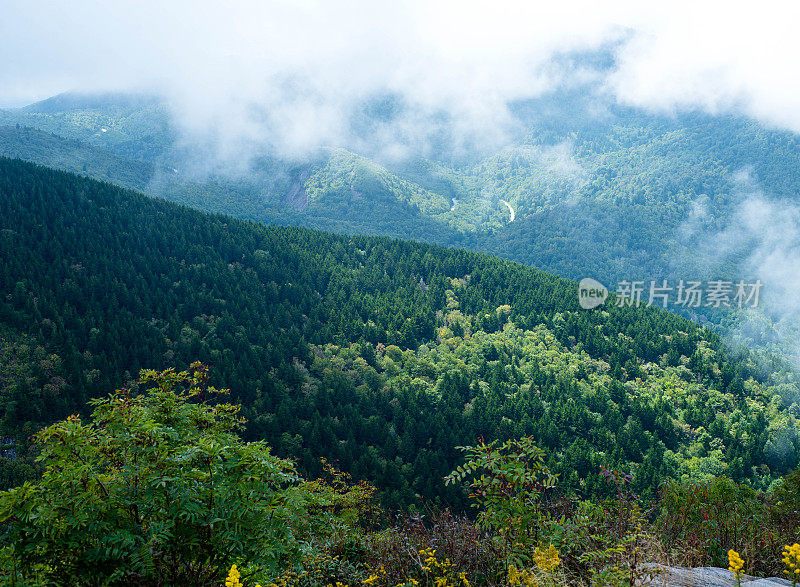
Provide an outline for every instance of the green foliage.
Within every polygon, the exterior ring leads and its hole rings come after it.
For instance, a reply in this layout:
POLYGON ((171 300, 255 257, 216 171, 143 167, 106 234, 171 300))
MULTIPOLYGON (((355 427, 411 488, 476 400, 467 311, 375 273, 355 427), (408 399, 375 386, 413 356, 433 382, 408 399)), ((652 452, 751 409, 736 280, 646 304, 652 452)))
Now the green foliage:
POLYGON ((17 331, 0 326, 0 434, 2 438, 2 447, 0 451, 0 488, 4 489, 18 485, 27 480, 32 480, 41 474, 41 470, 33 461, 35 451, 30 440, 31 435, 50 422, 64 407, 67 400, 65 396, 67 389, 64 366, 60 356, 50 352, 34 338, 21 334, 17 331))
MULTIPOLYGON (((561 585, 565 584, 634 585, 651 572, 642 562, 664 561, 664 550, 679 552, 682 564, 725 564, 717 559, 733 549, 741 552, 747 571, 777 573, 782 569, 777 552, 797 537, 797 471, 781 480, 771 495, 725 479, 676 482, 666 486, 659 499, 655 524, 632 489, 633 475, 603 468, 599 476, 611 487, 609 498, 580 499, 565 489, 546 466, 547 456, 530 438, 460 448, 467 460, 447 477, 447 484, 466 484, 478 513, 476 522, 433 508, 427 517, 401 517, 387 528, 381 525, 388 517, 374 507, 375 488, 364 482, 353 484, 349 476, 322 460, 323 477, 304 482, 291 463, 275 457, 263 442, 245 443, 236 434, 244 425, 239 406, 221 402, 222 393, 209 384, 209 368, 195 362, 188 371, 144 371, 137 387, 119 390, 106 399, 96 400, 90 423, 75 415, 36 434, 44 473, 41 479, 0 494, 1 568, 6 583, 75 585, 92 584, 218 584, 235 562, 244 585, 308 586, 321 584, 413 585, 561 585)), ((391 352, 399 360, 404 351, 391 352)))
POLYGON ((600 496, 609 490, 597 473, 602 465, 635 472, 634 489, 652 499, 662 479, 678 476, 701 479, 722 472, 764 488, 797 463, 798 420, 746 355, 732 357, 713 334, 677 316, 654 309, 614 308, 589 313, 578 309, 574 284, 523 266, 474 253, 373 237, 344 237, 295 228, 268 227, 200 213, 92 181, 14 161, 0 160, 0 305, 0 322, 7 326, 9 347, 36 351, 0 353, 9 373, 24 372, 0 393, 1 432, 20 457, 8 465, 8 486, 26 478, 33 461, 24 440, 39 427, 85 409, 87 400, 128 384, 143 366, 186 368, 195 358, 215 366, 209 373, 215 386, 229 388, 248 420, 244 438, 267 441, 279 456, 297 458, 298 470, 313 478, 322 474, 319 456, 360 480, 378 485, 384 506, 419 507, 422 499, 464 508, 462 491, 441 481, 460 461, 455 446, 530 436, 547 452, 547 465, 568 488, 600 496))
POLYGON ((295 535, 309 541, 313 540, 316 544, 346 546, 364 537, 352 529, 373 525, 382 516, 373 498, 377 488, 364 481, 353 483, 350 475, 337 469, 322 459, 324 476, 318 479, 302 482, 299 487, 306 515, 302 518, 294 521, 296 527, 294 531, 295 535))
POLYGON ((466 482, 475 507, 479 508, 477 522, 493 542, 501 560, 500 576, 507 576, 511 584, 534 585, 538 581, 547 584, 562 577, 562 572, 579 580, 589 579, 592 585, 630 585, 642 575, 637 566, 642 560, 641 547, 646 534, 642 528, 647 522, 637 502, 637 497, 625 487, 633 478, 605 468, 602 475, 616 485, 616 495, 610 499, 578 500, 558 494, 557 479, 544 464, 544 452, 534 445, 531 437, 502 443, 481 444, 463 449, 469 454, 465 465, 457 467, 447 478, 447 483, 466 482), (553 572, 563 561, 565 567, 554 576, 553 572))
POLYGON ((777 485, 774 490, 774 495, 775 509, 777 514, 784 522, 795 526, 800 527, 800 468, 797 468, 783 478, 777 485))
POLYGON ((264 443, 243 443, 235 433, 243 423, 237 406, 215 402, 219 392, 207 384, 207 369, 195 363, 190 372, 144 372, 140 384, 146 389, 138 396, 123 388, 106 399, 93 401, 92 421, 86 424, 77 415, 41 431, 37 436, 45 471, 40 482, 30 482, 0 495, 6 581, 35 576, 63 585, 122 583, 153 584, 203 584, 222 575, 232 560, 254 568, 272 569, 297 548, 290 526, 303 501, 296 486, 299 479, 290 463, 274 457, 264 443))
MULTIPOLYGON (((0 124, 33 128, 68 139, 80 141, 86 145, 100 148, 83 161, 93 168, 97 160, 107 159, 109 150, 126 159, 153 162, 162 155, 175 141, 170 127, 167 107, 152 96, 120 93, 84 94, 64 93, 17 110, 0 110, 0 124)), ((130 166, 135 169, 137 165, 133 161, 130 166)), ((84 149, 78 148, 78 155, 84 149)), ((73 161, 81 159, 73 156, 73 161)))
MULTIPOLYGON (((661 117, 599 101, 596 93, 583 90, 559 93, 513 105, 512 139, 500 149, 487 151, 474 145, 455 145, 447 139, 449 122, 439 120, 441 135, 423 157, 382 165, 369 157, 385 153, 385 144, 370 144, 370 137, 383 136, 377 130, 404 110, 390 97, 377 109, 368 104, 350 119, 352 135, 366 138, 354 153, 342 148, 321 149, 299 161, 267 157, 251 158, 234 174, 191 177, 202 152, 189 153, 179 144, 165 105, 152 96, 63 94, 19 110, 0 110, 0 152, 130 186, 146 186, 151 194, 202 209, 260 221, 351 233, 385 235, 490 252, 574 279, 592 275, 609 284, 628 279, 727 277, 743 277, 751 270, 741 258, 709 263, 707 270, 696 263, 697 250, 707 250, 708 239, 738 213, 738 194, 755 186, 775 200, 791 200, 800 188, 795 170, 800 162, 800 142, 794 134, 765 128, 746 118, 691 113, 676 117, 661 117), (510 223, 502 200, 512 202, 517 219, 510 223), (603 110, 602 118, 585 114, 603 110)), ((770 369, 784 371, 787 366, 769 363, 787 351, 775 346, 772 336, 788 327, 769 314, 743 321, 734 313, 702 308, 692 312, 710 320, 711 324, 761 350, 770 369)))
MULTIPOLYGON (((438 561, 450 561, 456 574, 463 573, 470 583, 478 585, 490 584, 501 568, 496 548, 474 521, 464 516, 454 515, 450 510, 432 510, 425 515, 405 516, 397 518, 394 524, 384 529, 367 534, 363 539, 366 550, 365 563, 378 577, 376 584, 392 586, 411 583, 412 578, 423 584, 433 582, 430 571, 424 571, 427 556, 421 556, 433 550, 438 561)), ((457 580, 456 585, 464 585, 463 580, 457 580)))
POLYGON ((0 156, 20 159, 109 182, 130 189, 144 190, 155 172, 151 164, 119 156, 109 151, 72 139, 67 139, 28 127, 0 126, 0 156))
MULTIPOLYGON (((431 539, 453 557, 473 553, 481 563, 473 576, 489 581, 497 548, 524 581, 537 548, 558 547, 565 572, 600 582, 630 581, 647 534, 645 507, 659 499, 659 526, 668 546, 691 552, 698 562, 724 564, 724 552, 735 546, 754 569, 773 569, 774 548, 795 542, 800 508, 798 472, 776 481, 799 463, 798 385, 788 376, 781 385, 747 353, 725 351, 715 335, 673 315, 651 309, 578 310, 573 283, 483 255, 379 238, 334 236, 301 229, 265 227, 184 209, 101 184, 0 159, 0 483, 5 487, 30 482, 4 496, 9 545, 3 553, 21 569, 65 575, 89 559, 107 577, 134 578, 172 567, 217 578, 233 552, 248 574, 270 568, 332 581, 378 568, 359 526, 374 520, 372 481, 387 507, 466 504, 456 481, 472 480, 485 542, 460 520, 430 534, 405 524, 385 533, 387 543, 415 531, 418 538, 395 549, 372 542, 397 567, 381 579, 403 581, 431 539), (240 485, 219 485, 238 462, 270 475, 245 487, 272 492, 251 518, 290 521, 289 529, 261 528, 285 550, 266 553, 204 516, 220 513, 201 500, 224 489, 214 507, 230 509, 244 497, 240 485), (233 433, 242 422, 233 408, 195 402, 189 390, 201 388, 174 371, 148 375, 154 392, 136 396, 133 376, 144 365, 181 369, 198 357, 215 367, 207 374, 216 386, 229 387, 249 421, 240 431, 249 440, 265 441, 315 481, 302 482, 290 464, 272 457, 263 444, 241 444, 233 433), (114 385, 132 389, 95 404, 95 423, 84 425, 77 416, 40 433, 40 462, 27 438, 39 428, 72 412, 81 412, 114 385), (158 508, 160 492, 128 482, 136 475, 155 484, 160 467, 173 473, 167 484, 181 517, 158 508), (151 397, 160 398, 179 416, 191 416, 185 441, 171 436, 151 397), (135 521, 133 506, 141 495, 153 525, 135 521), (452 447, 476 443, 461 469, 440 481, 464 456, 452 447), (201 546, 197 561, 179 548, 178 539, 201 546), (92 542, 74 529, 96 529, 104 539, 92 542), (142 446, 123 442, 139 437, 156 443, 140 455, 142 446), (167 388, 187 384, 170 405, 167 388), (210 553, 216 536, 230 551, 210 553), (200 466, 207 457, 215 464, 210 475, 200 466), (186 455, 188 479, 176 455, 186 455), (557 474, 560 490, 547 489, 557 474), (122 416, 123 404, 139 415, 122 416)), ((490 251, 571 277, 593 274, 604 281, 677 271, 694 242, 676 242, 673 235, 699 200, 717 222, 730 216, 742 167, 768 192, 781 199, 797 193, 798 140, 742 120, 695 116, 664 120, 611 109, 605 122, 560 116, 553 104, 515 106, 529 133, 501 152, 455 164, 442 157, 386 167, 342 149, 327 150, 301 163, 259 159, 244 178, 213 177, 198 181, 152 166, 173 144, 162 106, 152 99, 62 96, 20 111, 1 113, 0 152, 154 192, 183 203, 257 220, 396 236, 490 251), (501 198, 513 203, 518 218, 510 225, 501 198)), ((708 314, 713 322, 728 325, 732 317, 708 314)))
MULTIPOLYGON (((745 570, 780 575, 782 568, 777 555, 785 545, 797 541, 800 531, 797 514, 786 516, 785 504, 775 497, 781 495, 796 500, 790 479, 781 494, 760 492, 723 476, 706 481, 671 482, 663 488, 659 502, 660 508, 657 527, 669 549, 679 547, 688 561, 700 561, 717 566, 727 567, 728 561, 728 549, 735 549, 746 562, 745 570)), ((796 479, 798 473, 793 473, 791 478, 796 479)))
MULTIPOLYGON (((536 542, 540 534, 542 515, 540 508, 541 493, 555 486, 556 478, 544 464, 544 452, 534 445, 531 437, 518 440, 513 440, 500 444, 496 441, 487 444, 481 443, 473 447, 459 447, 466 453, 466 462, 458 467, 446 479, 446 483, 461 483, 468 479, 467 487, 475 507, 480 509, 477 520, 481 527, 498 535, 503 544, 503 548, 514 550, 518 544, 536 542)), ((511 560, 516 560, 516 553, 511 553, 511 560)))

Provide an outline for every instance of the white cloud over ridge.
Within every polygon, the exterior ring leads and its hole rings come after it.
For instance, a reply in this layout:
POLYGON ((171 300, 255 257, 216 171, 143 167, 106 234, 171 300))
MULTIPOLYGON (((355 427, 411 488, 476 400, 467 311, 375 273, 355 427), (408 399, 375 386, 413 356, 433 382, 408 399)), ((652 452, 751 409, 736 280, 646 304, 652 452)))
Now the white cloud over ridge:
POLYGON ((499 144, 509 123, 508 102, 534 97, 561 85, 593 80, 623 103, 665 112, 694 107, 712 112, 737 111, 800 132, 800 82, 794 74, 793 58, 800 53, 800 37, 791 29, 798 16, 767 2, 738 13, 732 4, 611 2, 428 2, 417 0, 401 2, 296 0, 190 1, 119 0, 112 3, 82 0, 69 3, 11 0, 3 8, 0 37, 0 104, 19 104, 68 90, 154 89, 168 96, 176 121, 189 141, 212 137, 223 159, 235 159, 243 153, 279 148, 287 154, 302 153, 317 146, 359 139, 346 136, 352 106, 374 95, 399 95, 415 114, 372 130, 390 154, 403 155, 403 149, 424 149, 428 137, 416 137, 421 132, 434 132, 438 114, 445 112, 461 138, 499 144), (617 59, 609 71, 564 64, 554 57, 602 49, 614 51, 617 59))

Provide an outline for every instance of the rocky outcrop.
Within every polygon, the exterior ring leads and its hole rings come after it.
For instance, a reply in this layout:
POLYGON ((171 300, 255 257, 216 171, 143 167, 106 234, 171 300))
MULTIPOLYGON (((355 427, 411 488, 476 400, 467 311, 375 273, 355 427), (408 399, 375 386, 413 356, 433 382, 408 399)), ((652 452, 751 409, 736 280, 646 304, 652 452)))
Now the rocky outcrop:
POLYGON ((307 170, 302 170, 297 179, 293 181, 289 189, 283 198, 284 205, 288 206, 298 211, 305 211, 309 204, 308 194, 305 189, 305 184, 309 174, 307 170))
MULTIPOLYGON (((689 568, 683 567, 670 567, 657 564, 647 564, 642 566, 645 570, 643 578, 637 584, 644 586, 661 587, 730 587, 736 585, 733 573, 724 568, 712 567, 689 568)), ((767 587, 791 585, 791 582, 781 578, 759 578, 743 574, 741 581, 741 587, 767 587)))

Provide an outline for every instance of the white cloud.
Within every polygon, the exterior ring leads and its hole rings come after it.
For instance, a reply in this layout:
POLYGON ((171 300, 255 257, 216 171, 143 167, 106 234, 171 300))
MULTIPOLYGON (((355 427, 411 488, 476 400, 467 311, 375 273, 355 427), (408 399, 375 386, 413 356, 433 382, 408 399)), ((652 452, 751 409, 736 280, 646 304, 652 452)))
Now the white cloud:
POLYGON ((772 124, 800 132, 800 80, 793 74, 795 57, 800 53, 800 41, 795 24, 800 16, 800 7, 783 2, 765 2, 739 9, 734 5, 711 2, 662 3, 661 8, 641 17, 634 25, 636 32, 619 50, 617 69, 609 78, 609 86, 620 99, 633 105, 671 112, 683 108, 698 108, 712 113, 738 111, 772 124))
POLYGON ((0 32, 0 105, 42 98, 64 90, 156 88, 169 96, 177 120, 191 141, 214 136, 220 154, 233 159, 256 148, 278 148, 297 154, 321 144, 360 140, 345 135, 351 106, 377 93, 394 93, 414 108, 413 118, 376 130, 389 152, 425 148, 425 133, 435 131, 435 113, 448 112, 460 139, 502 143, 509 120, 506 104, 511 100, 533 97, 560 84, 598 74, 554 65, 553 56, 617 46, 618 63, 605 80, 605 87, 625 103, 669 112, 677 108, 701 108, 714 112, 736 108, 770 123, 800 131, 800 80, 793 74, 800 38, 792 29, 798 17, 764 3, 737 11, 731 4, 606 2, 432 1, 381 2, 361 0, 336 2, 309 0, 188 1, 120 0, 112 3, 81 0, 65 4, 40 0, 7 0, 0 32))
POLYGON ((729 210, 723 213, 712 211, 710 199, 706 196, 697 197, 686 219, 677 231, 677 246, 672 255, 677 263, 671 270, 681 278, 706 280, 717 279, 762 283, 757 308, 745 303, 744 310, 735 317, 735 327, 728 332, 733 339, 761 349, 777 350, 777 355, 790 359, 796 368, 800 368, 800 274, 797 270, 800 265, 800 206, 791 201, 771 198, 762 191, 749 168, 742 168, 731 176, 732 191, 729 202, 729 210))

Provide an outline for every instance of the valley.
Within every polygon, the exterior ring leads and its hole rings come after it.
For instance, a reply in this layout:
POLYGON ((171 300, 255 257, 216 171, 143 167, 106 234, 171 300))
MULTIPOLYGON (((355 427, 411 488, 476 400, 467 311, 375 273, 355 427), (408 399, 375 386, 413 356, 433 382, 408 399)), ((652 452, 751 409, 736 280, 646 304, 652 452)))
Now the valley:
MULTIPOLYGON (((676 562, 725 565, 723 550, 735 528, 752 571, 780 574, 773 552, 794 535, 793 501, 800 455, 800 384, 797 377, 796 317, 769 260, 792 258, 800 144, 795 136, 739 118, 692 114, 672 119, 610 106, 607 118, 565 121, 554 98, 516 105, 524 124, 510 145, 457 159, 442 151, 397 160, 338 146, 319 147, 300 156, 254 155, 236 170, 185 144, 161 100, 148 95, 62 95, 22 109, 0 111, 0 420, 0 517, 17 546, 34 536, 53 551, 35 550, 14 556, 56 580, 76 574, 84 563, 49 564, 65 558, 67 539, 18 513, 31 503, 22 488, 34 486, 60 509, 80 507, 62 490, 76 463, 50 443, 60 437, 89 452, 110 442, 81 478, 104 480, 98 487, 126 501, 134 477, 163 488, 163 470, 192 481, 169 499, 207 499, 217 479, 228 479, 232 505, 255 521, 256 549, 282 553, 277 561, 249 550, 257 576, 292 581, 290 567, 311 574, 320 556, 337 566, 319 575, 375 583, 382 575, 476 584, 521 584, 525 576, 511 560, 534 553, 544 581, 581 581, 598 573, 644 573, 656 563, 675 570, 676 562), (615 293, 616 282, 718 278, 764 280, 766 297, 760 307, 626 307, 615 293), (258 480, 248 487, 281 509, 243 510, 242 485, 225 466, 257 451, 258 480), (589 275, 609 287, 610 297, 594 311, 579 307, 576 281, 589 275), (646 550, 650 566, 629 562, 644 542, 692 553, 692 560, 646 550), (405 568, 409 551, 392 551, 406 534, 430 562, 416 570, 405 568), (221 447, 210 475, 192 459, 210 443, 221 447), (430 546, 459 559, 462 578, 430 546), (787 238, 765 239, 763 226, 784 230, 787 238), (138 453, 154 437, 165 452, 138 453), (488 478, 508 489, 498 494, 481 484, 488 478)), ((98 523, 152 544, 162 538, 98 505, 98 523)), ((124 568, 129 578, 150 572, 124 547, 121 556, 101 554, 110 575, 124 568)), ((243 538, 208 539, 207 524, 180 530, 199 533, 208 557, 243 538)), ((169 542, 176 573, 189 572, 194 556, 182 542, 169 542)), ((233 570, 227 557, 209 567, 209 577, 233 570)), ((214 506, 208 516, 250 523, 214 506)), ((157 507, 148 515, 178 532, 157 507)), ((147 564, 167 569, 171 564, 155 555, 147 564)))

